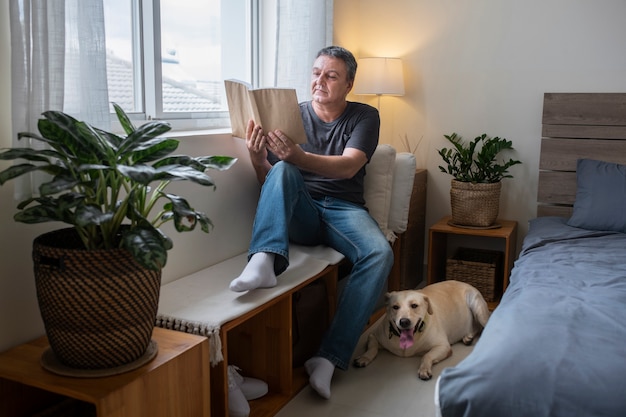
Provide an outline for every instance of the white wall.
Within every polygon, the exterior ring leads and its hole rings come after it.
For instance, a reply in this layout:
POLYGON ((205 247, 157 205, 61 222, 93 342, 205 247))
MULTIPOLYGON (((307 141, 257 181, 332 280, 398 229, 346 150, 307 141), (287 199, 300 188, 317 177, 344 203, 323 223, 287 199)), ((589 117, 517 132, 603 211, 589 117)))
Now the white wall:
MULTIPOLYGON (((501 216, 519 221, 522 231, 526 231, 526 221, 535 215, 535 207, 542 99, 543 92, 590 91, 626 91, 626 24, 626 3, 622 0, 386 0, 335 0, 335 43, 348 47, 358 56, 391 56, 404 58, 406 90, 405 97, 384 97, 381 102, 383 141, 402 149, 400 137, 407 136, 412 146, 419 144, 417 154, 418 164, 429 169, 427 227, 449 212, 449 176, 438 172, 439 159, 436 150, 446 145, 442 135, 456 131, 468 139, 484 132, 513 140, 519 158, 525 163, 514 168, 515 179, 505 180, 501 216)), ((0 351, 43 334, 36 301, 30 255, 32 238, 54 225, 32 226, 12 222, 15 205, 10 184, 0 188, 0 351)), ((246 199, 254 197, 254 185, 240 180, 248 167, 244 162, 230 175, 217 174, 218 191, 198 193, 194 197, 216 224, 215 233, 177 236, 164 276, 165 281, 198 269, 247 245, 245 241, 233 242, 226 231, 236 227, 248 229, 239 219, 248 218, 249 201, 235 201, 228 208, 222 204, 230 189, 238 187, 248 190, 246 199)), ((0 148, 11 145, 9 59, 0 60, 0 148)), ((185 139, 182 151, 197 154, 212 154, 227 149, 241 156, 241 144, 226 137, 194 137, 185 139)), ((0 56, 10 57, 8 2, 0 2, 0 56)))
MULTIPOLYGON (((378 56, 401 57, 404 61, 406 92, 404 97, 383 97, 381 104, 381 140, 402 149, 400 138, 407 135, 412 147, 419 143, 417 154, 418 164, 428 169, 427 228, 449 212, 449 175, 440 172, 438 166, 442 162, 436 150, 448 145, 442 135, 456 132, 469 140, 482 133, 511 139, 517 152, 512 156, 524 162, 511 170, 515 178, 504 180, 500 216, 520 222, 520 242, 527 229, 527 221, 535 215, 538 163, 540 145, 543 92, 626 92, 626 3, 622 0, 436 0, 335 0, 335 42, 352 50, 357 57, 378 56)), ((366 96, 352 96, 356 100, 376 104, 375 100, 366 96)))

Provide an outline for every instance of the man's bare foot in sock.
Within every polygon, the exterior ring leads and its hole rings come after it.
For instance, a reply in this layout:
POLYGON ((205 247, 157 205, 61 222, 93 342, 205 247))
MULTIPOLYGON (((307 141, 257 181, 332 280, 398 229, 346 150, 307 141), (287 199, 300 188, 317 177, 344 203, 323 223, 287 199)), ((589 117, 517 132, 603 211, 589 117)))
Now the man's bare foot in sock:
POLYGON ((309 376, 309 382, 312 388, 321 396, 326 399, 330 399, 330 386, 335 367, 335 365, 325 358, 316 356, 305 362, 305 368, 309 376))
POLYGON ((231 291, 238 292, 242 292, 259 288, 270 288, 276 286, 277 280, 274 270, 274 262, 275 254, 266 252, 258 252, 252 256, 240 276, 235 279, 231 282, 229 287, 231 291))

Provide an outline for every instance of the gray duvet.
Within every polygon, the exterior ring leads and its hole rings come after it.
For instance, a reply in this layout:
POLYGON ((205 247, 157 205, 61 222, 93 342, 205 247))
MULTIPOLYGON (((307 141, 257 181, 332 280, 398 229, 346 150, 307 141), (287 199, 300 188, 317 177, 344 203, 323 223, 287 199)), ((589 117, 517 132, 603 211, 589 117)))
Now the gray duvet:
POLYGON ((567 226, 565 218, 543 217, 532 220, 519 258, 515 263, 508 288, 471 354, 457 366, 443 370, 439 383, 439 405, 443 417, 523 417, 626 416, 626 233, 590 231, 567 226))

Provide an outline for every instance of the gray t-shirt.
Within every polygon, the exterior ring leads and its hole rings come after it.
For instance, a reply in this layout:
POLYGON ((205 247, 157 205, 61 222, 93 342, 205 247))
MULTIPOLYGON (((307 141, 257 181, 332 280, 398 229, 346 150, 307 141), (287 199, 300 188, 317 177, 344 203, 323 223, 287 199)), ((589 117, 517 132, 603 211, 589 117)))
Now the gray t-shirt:
MULTIPOLYGON (((378 144, 379 136, 380 120, 378 112, 374 107, 361 103, 349 102, 343 114, 335 120, 329 123, 324 122, 315 114, 310 101, 300 103, 300 108, 305 130, 307 134, 308 142, 302 145, 302 149, 308 152, 320 155, 341 155, 345 148, 357 148, 366 154, 369 161, 378 144)), ((360 205, 364 205, 363 188, 365 169, 364 165, 355 176, 349 179, 331 179, 306 171, 302 172, 308 191, 313 198, 321 198, 327 196, 338 198, 360 205)))

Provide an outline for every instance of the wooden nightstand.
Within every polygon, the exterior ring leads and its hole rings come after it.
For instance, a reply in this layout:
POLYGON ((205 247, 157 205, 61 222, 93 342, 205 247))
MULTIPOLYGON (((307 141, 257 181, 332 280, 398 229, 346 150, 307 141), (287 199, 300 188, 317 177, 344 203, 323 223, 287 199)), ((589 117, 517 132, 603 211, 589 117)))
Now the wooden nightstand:
POLYGON ((47 339, 43 337, 16 347, 0 354, 0 415, 4 417, 35 415, 56 405, 70 403, 72 407, 80 409, 80 416, 115 417, 210 417, 209 347, 207 338, 179 332, 155 328, 152 336, 158 345, 158 354, 152 361, 136 370, 114 376, 95 378, 79 378, 59 376, 42 368, 40 364, 41 355, 48 346, 47 339))
MULTIPOLYGON (((491 229, 475 229, 455 227, 448 224, 451 216, 446 216, 440 220, 429 229, 428 270, 428 284, 444 280, 446 275, 446 263, 448 255, 448 235, 454 235, 474 237, 479 237, 483 239, 497 239, 503 250, 503 262, 502 291, 504 291, 508 285, 509 277, 516 255, 517 221, 498 219, 497 222, 502 227, 491 229)), ((497 306, 496 301, 489 304, 491 310, 497 306)))

